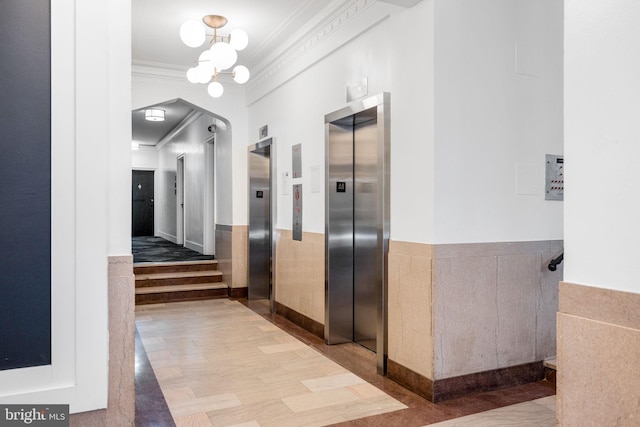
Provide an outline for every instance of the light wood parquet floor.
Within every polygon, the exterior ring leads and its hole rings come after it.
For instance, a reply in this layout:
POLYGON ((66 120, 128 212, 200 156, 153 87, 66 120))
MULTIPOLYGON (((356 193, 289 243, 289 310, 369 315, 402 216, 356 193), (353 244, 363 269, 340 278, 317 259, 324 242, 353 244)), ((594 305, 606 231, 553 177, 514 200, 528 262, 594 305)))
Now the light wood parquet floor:
POLYGON ((150 361, 175 422, 177 426, 323 426, 400 410, 408 407, 298 340, 237 301, 220 299, 195 302, 150 305, 137 307, 136 325, 150 361))

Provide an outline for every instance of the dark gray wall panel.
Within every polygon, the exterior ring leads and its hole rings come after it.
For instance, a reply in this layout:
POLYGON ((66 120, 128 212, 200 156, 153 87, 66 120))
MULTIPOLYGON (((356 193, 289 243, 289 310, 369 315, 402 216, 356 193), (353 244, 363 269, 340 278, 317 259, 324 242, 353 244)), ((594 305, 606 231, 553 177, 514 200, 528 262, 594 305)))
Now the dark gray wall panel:
POLYGON ((0 0, 0 115, 0 326, 0 370, 51 364, 51 138, 50 1, 34 0, 0 0))

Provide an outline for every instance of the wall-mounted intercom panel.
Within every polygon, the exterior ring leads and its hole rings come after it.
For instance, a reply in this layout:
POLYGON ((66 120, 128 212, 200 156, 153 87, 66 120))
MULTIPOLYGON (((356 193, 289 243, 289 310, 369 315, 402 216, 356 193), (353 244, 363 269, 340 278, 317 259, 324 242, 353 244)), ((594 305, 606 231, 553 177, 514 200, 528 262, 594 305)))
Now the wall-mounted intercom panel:
POLYGON ((564 157, 559 155, 554 155, 546 154, 546 169, 545 192, 545 200, 563 200, 564 196, 564 157))

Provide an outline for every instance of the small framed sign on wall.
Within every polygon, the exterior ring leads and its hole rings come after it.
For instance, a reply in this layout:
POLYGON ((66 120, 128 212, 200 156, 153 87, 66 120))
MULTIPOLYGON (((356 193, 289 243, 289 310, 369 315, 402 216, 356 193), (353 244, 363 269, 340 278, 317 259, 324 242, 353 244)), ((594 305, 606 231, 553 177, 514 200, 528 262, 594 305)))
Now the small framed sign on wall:
POLYGON ((259 129, 259 139, 262 139, 268 137, 268 125, 265 125, 260 128, 259 129))
POLYGON ((292 170, 293 178, 302 178, 302 156, 301 151, 302 147, 301 144, 297 144, 292 147, 292 170))

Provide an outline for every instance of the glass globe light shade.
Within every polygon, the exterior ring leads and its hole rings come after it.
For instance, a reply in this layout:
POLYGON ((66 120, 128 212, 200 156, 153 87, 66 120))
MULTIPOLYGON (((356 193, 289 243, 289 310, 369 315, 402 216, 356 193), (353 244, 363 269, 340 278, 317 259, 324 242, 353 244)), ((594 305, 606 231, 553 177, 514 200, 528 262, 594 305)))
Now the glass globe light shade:
POLYGON ((217 42, 219 43, 214 43, 210 50, 213 56, 213 62, 217 70, 225 70, 231 67, 236 63, 237 59, 237 53, 228 43, 222 42, 217 42))
POLYGON ((211 76, 215 70, 215 65, 213 59, 213 53, 208 49, 200 54, 198 61, 198 66, 208 71, 211 76))
POLYGON ((246 66, 238 65, 233 70, 234 75, 234 79, 237 83, 242 84, 246 83, 249 79, 250 77, 250 73, 246 66))
POLYGON ((196 70, 198 79, 198 83, 200 83, 205 84, 210 82, 213 74, 208 68, 201 65, 197 65, 196 70))
POLYGON ((193 67, 189 69, 186 74, 187 76, 187 80, 192 83, 198 83, 198 72, 196 68, 194 67, 193 67))
POLYGON ((207 90, 210 96, 216 98, 220 97, 223 93, 224 91, 223 85, 216 81, 209 84, 207 90))
POLYGON ((182 24, 180 28, 180 38, 187 46, 192 47, 196 47, 201 46, 204 42, 206 38, 206 33, 205 29, 201 23, 195 20, 189 20, 182 24))
POLYGON ((244 30, 240 29, 236 29, 232 31, 231 30, 229 43, 234 50, 240 51, 247 47, 248 43, 248 35, 244 30))

